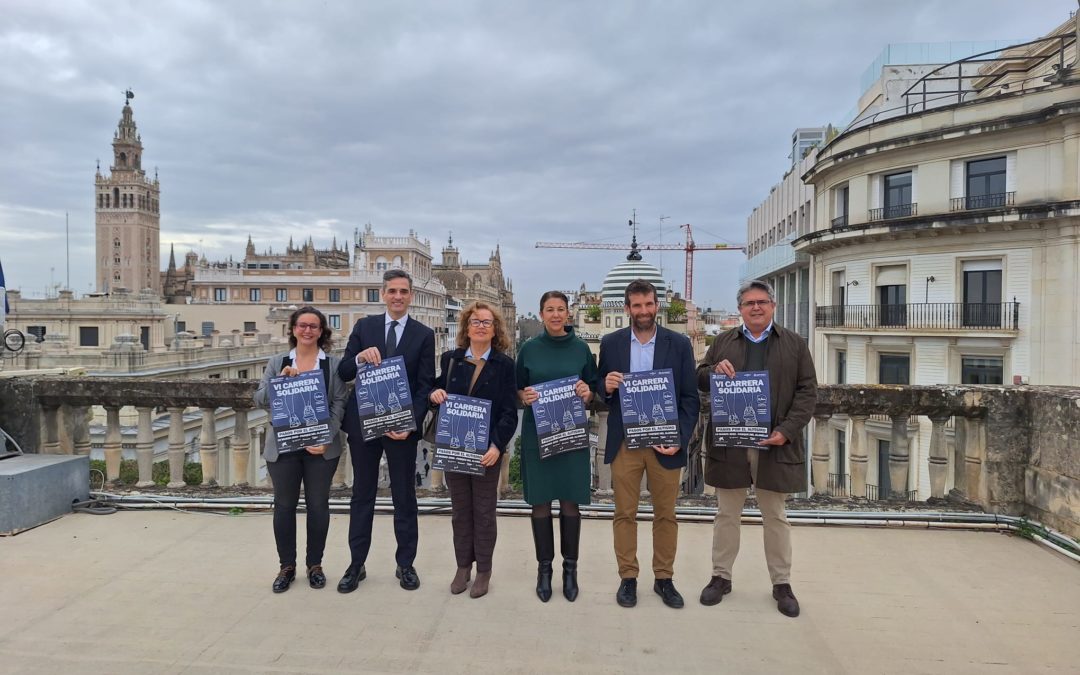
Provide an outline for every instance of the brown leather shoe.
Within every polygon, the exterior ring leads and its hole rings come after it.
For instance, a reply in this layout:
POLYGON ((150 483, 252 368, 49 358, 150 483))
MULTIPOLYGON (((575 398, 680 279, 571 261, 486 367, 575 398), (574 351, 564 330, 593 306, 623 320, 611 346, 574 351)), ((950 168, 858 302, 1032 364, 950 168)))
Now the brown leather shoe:
POLYGON ((793 618, 799 616, 800 610, 799 603, 794 595, 790 584, 778 584, 773 586, 773 597, 777 602, 777 607, 780 612, 786 616, 793 618))
POLYGON ((732 591, 732 581, 718 576, 712 576, 710 581, 702 591, 699 599, 701 604, 708 606, 719 604, 724 596, 732 591))
POLYGON ((459 567, 451 583, 450 588, 451 593, 456 595, 464 592, 471 577, 471 566, 469 567, 459 567))
POLYGON ((470 598, 478 598, 486 595, 489 589, 489 583, 491 575, 490 571, 486 572, 478 572, 477 576, 470 590, 470 598))

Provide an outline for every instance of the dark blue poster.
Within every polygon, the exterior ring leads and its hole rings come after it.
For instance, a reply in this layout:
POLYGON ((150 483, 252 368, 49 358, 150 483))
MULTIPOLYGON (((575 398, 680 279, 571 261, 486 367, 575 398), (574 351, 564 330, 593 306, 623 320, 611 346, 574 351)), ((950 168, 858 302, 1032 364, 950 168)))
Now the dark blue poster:
POLYGON ((624 378, 619 388, 619 394, 627 449, 647 448, 658 445, 669 446, 679 446, 680 442, 673 373, 672 368, 622 374, 624 378))
POLYGON ((326 398, 325 377, 320 369, 303 372, 293 377, 274 377, 269 380, 269 396, 271 415, 271 425, 274 431, 278 453, 284 453, 297 451, 309 446, 328 444, 332 437, 329 421, 330 413, 326 398))
POLYGON ((588 448, 587 415, 582 399, 575 394, 575 387, 580 378, 577 375, 532 385, 540 396, 532 405, 539 446, 539 454, 542 459, 565 452, 588 448))
POLYGON ((355 380, 356 398, 362 429, 362 437, 366 442, 384 435, 388 432, 413 431, 417 428, 412 406, 412 398, 403 358, 398 356, 382 360, 378 366, 363 364, 359 367, 355 380))
POLYGON ((713 373, 711 377, 711 420, 713 428, 713 447, 733 447, 762 448, 756 444, 769 436, 771 421, 771 403, 768 371, 737 372, 733 380, 724 375, 713 373))
POLYGON ((483 475, 486 469, 481 464, 481 458, 489 449, 488 435, 491 411, 491 402, 485 399, 453 394, 448 394, 447 399, 440 407, 435 439, 435 451, 432 468, 450 472, 477 475, 483 475))

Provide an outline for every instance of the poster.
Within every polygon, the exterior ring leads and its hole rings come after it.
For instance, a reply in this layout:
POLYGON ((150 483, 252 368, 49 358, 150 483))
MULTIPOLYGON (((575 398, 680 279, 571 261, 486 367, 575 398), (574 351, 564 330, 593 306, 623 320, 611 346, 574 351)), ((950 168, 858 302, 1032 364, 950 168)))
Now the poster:
POLYGON ((321 369, 303 372, 293 377, 274 377, 269 380, 269 398, 271 414, 271 425, 274 430, 277 449, 280 454, 301 450, 308 446, 324 445, 331 441, 330 412, 326 397, 325 377, 321 369))
POLYGON ((629 450, 657 446, 681 446, 676 403, 673 371, 669 368, 623 374, 624 378, 619 387, 619 392, 626 445, 629 450))
POLYGON ((360 364, 355 380, 356 400, 361 424, 363 441, 369 441, 384 435, 388 432, 413 431, 417 429, 412 404, 412 398, 403 357, 395 356, 381 361, 380 365, 360 364))
POLYGON ((544 459, 565 452, 589 448, 587 424, 588 420, 583 400, 575 394, 575 387, 580 378, 577 375, 532 385, 540 397, 531 405, 537 432, 540 459, 544 459))
POLYGON ((737 447, 762 448, 756 444, 769 436, 772 414, 768 371, 737 372, 734 379, 714 372, 711 376, 711 420, 713 428, 713 447, 737 447))
POLYGON ((475 475, 483 475, 486 469, 481 464, 481 459, 490 447, 488 436, 491 412, 491 401, 457 394, 448 394, 446 401, 440 406, 435 438, 435 453, 431 468, 451 472, 475 475))

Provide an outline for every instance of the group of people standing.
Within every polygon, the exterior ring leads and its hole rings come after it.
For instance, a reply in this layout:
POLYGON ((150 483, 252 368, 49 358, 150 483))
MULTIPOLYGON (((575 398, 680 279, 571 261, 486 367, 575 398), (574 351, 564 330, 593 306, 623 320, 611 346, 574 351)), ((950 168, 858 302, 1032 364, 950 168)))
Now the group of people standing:
MULTIPOLYGON (((626 608, 637 604, 637 515, 642 477, 646 478, 653 509, 653 589, 667 606, 680 609, 685 603, 673 582, 678 530, 675 507, 688 448, 699 414, 699 392, 708 392, 710 373, 768 370, 772 381, 772 432, 759 449, 713 448, 707 434, 705 481, 717 488, 718 510, 714 527, 713 576, 700 595, 701 604, 715 605, 731 590, 732 567, 739 548, 739 521, 748 486, 755 485, 765 529, 765 551, 778 610, 796 617, 800 608, 790 587, 791 543, 784 505, 786 494, 807 489, 802 431, 812 415, 816 392, 814 371, 805 340, 773 323, 774 293, 766 282, 752 281, 740 288, 737 298, 744 325, 718 337, 696 368, 689 339, 658 324, 659 299, 652 283, 637 279, 628 285, 623 296, 630 325, 603 337, 598 361, 570 324, 568 296, 551 290, 540 298, 541 333, 520 346, 516 361, 507 354, 511 340, 498 307, 479 300, 461 313, 457 348, 442 353, 436 378, 434 332, 407 314, 413 295, 411 276, 401 269, 384 274, 382 293, 387 312, 357 320, 342 358, 329 356, 331 331, 322 312, 305 306, 289 317, 290 351, 270 358, 255 403, 267 407, 270 378, 323 369, 332 428, 346 431, 354 473, 348 537, 351 561, 337 587, 342 594, 354 591, 366 576, 380 463, 386 455, 394 513, 396 576, 404 590, 417 590, 421 581, 414 565, 418 538, 415 463, 420 432, 392 432, 364 442, 352 381, 363 364, 377 364, 393 355, 403 357, 418 431, 429 409, 443 404, 452 393, 490 400, 489 448, 481 454, 482 475, 445 474, 450 493, 456 570, 449 585, 451 593, 482 597, 489 591, 497 529, 496 506, 500 468, 518 425, 518 405, 525 407, 521 432, 521 468, 537 563, 536 595, 545 603, 552 597, 555 555, 553 503, 557 501, 563 596, 569 601, 577 600, 581 507, 591 502, 591 457, 586 449, 542 458, 531 405, 540 396, 533 385, 576 376, 574 392, 587 406, 596 396, 610 408, 604 462, 611 465, 615 504, 613 534, 620 581, 615 601, 626 608), (671 369, 678 416, 679 444, 628 450, 621 421, 619 388, 625 373, 671 369)), ((302 483, 307 511, 306 576, 314 589, 327 583, 321 564, 329 523, 329 489, 342 449, 336 433, 332 442, 297 452, 277 454, 271 429, 263 452, 274 487, 274 530, 281 569, 273 583, 274 592, 286 591, 296 576, 296 512, 302 483)))

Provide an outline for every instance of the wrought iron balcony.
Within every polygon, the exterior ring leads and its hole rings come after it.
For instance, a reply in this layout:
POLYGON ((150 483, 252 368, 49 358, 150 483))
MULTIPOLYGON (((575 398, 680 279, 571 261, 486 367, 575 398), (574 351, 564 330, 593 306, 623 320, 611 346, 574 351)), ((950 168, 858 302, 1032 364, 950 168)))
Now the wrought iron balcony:
POLYGON ((1005 192, 993 194, 971 196, 955 198, 951 199, 951 211, 955 212, 959 211, 992 208, 999 208, 1009 206, 1013 206, 1015 202, 1015 192, 1005 192))
POLYGON ((848 216, 847 214, 839 216, 831 220, 831 227, 834 228, 846 227, 848 224, 848 216))
POLYGON ((961 330, 1018 330, 1019 320, 1019 301, 1000 303, 932 303, 817 306, 815 316, 816 326, 826 328, 875 329, 886 328, 961 330))
POLYGON ((912 203, 891 205, 882 208, 870 209, 868 215, 868 220, 872 222, 877 221, 908 217, 917 215, 917 203, 912 203))

